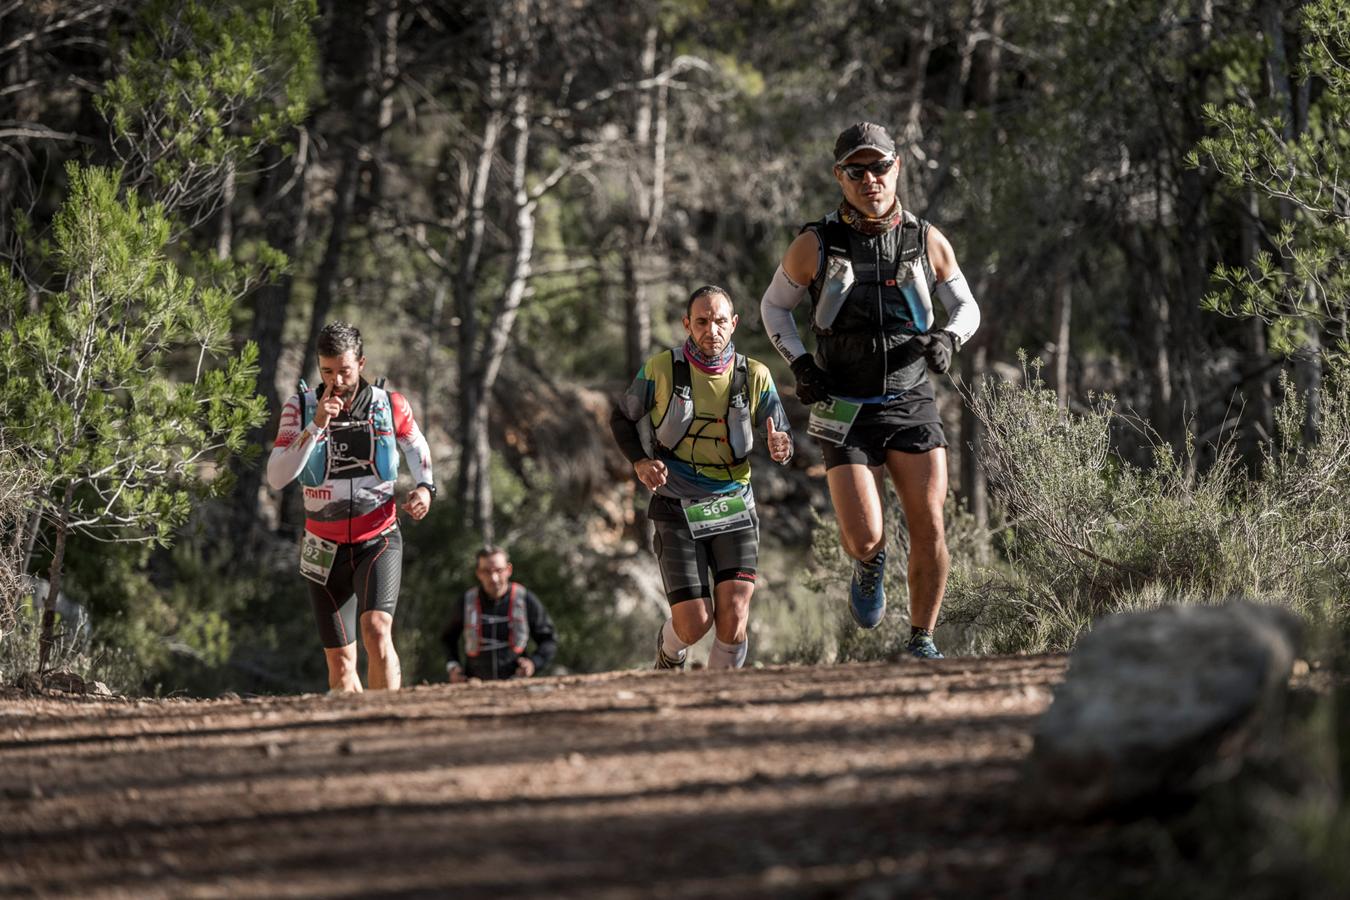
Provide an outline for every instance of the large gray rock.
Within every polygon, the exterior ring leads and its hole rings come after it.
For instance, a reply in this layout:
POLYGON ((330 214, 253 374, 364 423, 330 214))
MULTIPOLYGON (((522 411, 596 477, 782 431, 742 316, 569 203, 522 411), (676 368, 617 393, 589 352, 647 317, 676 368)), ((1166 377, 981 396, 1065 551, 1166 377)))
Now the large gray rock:
POLYGON ((1220 606, 1176 606, 1112 616, 1101 621, 1073 650, 1066 680, 1056 690, 1052 704, 1037 724, 1030 766, 1035 798, 1070 816, 1091 815, 1159 794, 1189 793, 1236 774, 1250 754, 1272 751, 1279 743, 1288 681, 1301 639, 1301 621, 1289 610, 1237 601, 1220 606))

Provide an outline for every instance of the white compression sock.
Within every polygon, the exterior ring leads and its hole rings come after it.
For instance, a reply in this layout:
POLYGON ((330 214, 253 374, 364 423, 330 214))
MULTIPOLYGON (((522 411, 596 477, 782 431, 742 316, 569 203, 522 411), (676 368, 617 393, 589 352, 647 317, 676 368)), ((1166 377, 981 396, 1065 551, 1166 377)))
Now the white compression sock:
POLYGON ((662 630, 662 647, 667 656, 675 660, 689 645, 680 639, 674 630, 673 618, 667 620, 662 630))
POLYGON ((716 638, 710 651, 707 665, 708 669, 720 669, 739 668, 744 665, 748 651, 748 640, 735 644, 726 643, 716 638))

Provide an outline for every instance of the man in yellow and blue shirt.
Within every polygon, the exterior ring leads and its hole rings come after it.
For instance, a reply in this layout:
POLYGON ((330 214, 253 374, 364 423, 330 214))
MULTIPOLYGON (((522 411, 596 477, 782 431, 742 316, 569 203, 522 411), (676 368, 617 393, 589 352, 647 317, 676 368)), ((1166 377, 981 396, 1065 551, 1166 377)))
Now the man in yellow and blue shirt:
POLYGON ((736 353, 731 338, 738 321, 728 293, 718 286, 705 285, 691 294, 683 321, 688 337, 684 345, 654 356, 645 363, 613 412, 610 428, 641 482, 654 493, 647 512, 655 528, 654 544, 672 614, 657 637, 656 668, 683 668, 688 647, 716 628, 708 668, 734 668, 744 664, 748 648, 748 611, 755 584, 759 536, 748 458, 756 427, 764 427, 770 457, 780 464, 790 460, 793 448, 789 424, 767 366, 736 353))

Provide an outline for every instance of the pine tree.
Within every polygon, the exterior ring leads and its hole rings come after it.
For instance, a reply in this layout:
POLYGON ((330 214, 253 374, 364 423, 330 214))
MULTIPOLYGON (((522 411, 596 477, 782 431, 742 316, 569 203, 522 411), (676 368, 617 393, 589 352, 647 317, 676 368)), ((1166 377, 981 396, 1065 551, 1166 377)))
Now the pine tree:
MULTIPOLYGON (((51 274, 56 291, 28 285, 8 271, 0 270, 0 416, 8 443, 39 471, 32 499, 55 534, 49 597, 59 594, 66 540, 75 531, 101 541, 168 541, 174 529, 186 519, 193 496, 219 493, 228 487, 227 471, 216 469, 226 455, 243 451, 246 433, 266 414, 254 387, 256 348, 250 344, 239 355, 216 366, 230 351, 230 312, 235 299, 228 289, 187 278, 169 255, 170 220, 160 206, 144 203, 134 191, 121 194, 116 171, 69 164, 69 193, 54 222, 51 239, 37 244, 38 258, 28 261, 51 274), (187 371, 186 377, 173 377, 170 369, 187 371)), ((55 615, 50 606, 43 615, 40 668, 46 667, 55 615)))
MULTIPOLYGON (((1228 314, 1261 317, 1272 325, 1273 345, 1287 352, 1320 350, 1319 331, 1329 332, 1333 340, 1344 343, 1350 310, 1350 144, 1344 126, 1350 114, 1350 0, 1315 0, 1301 9, 1300 35, 1303 52, 1294 91, 1283 85, 1270 93, 1283 95, 1285 108, 1265 109, 1247 94, 1245 101, 1206 107, 1205 115, 1218 134, 1202 141, 1192 161, 1212 163, 1235 189, 1254 190, 1278 211, 1270 241, 1274 252, 1261 252, 1249 267, 1219 267, 1215 275, 1221 287, 1207 298, 1209 307, 1228 314)), ((1268 44, 1285 41, 1282 28, 1265 36, 1268 44)), ((1287 73, 1269 72, 1272 79, 1287 78, 1287 73)), ((1283 58, 1282 47, 1271 55, 1283 58)))

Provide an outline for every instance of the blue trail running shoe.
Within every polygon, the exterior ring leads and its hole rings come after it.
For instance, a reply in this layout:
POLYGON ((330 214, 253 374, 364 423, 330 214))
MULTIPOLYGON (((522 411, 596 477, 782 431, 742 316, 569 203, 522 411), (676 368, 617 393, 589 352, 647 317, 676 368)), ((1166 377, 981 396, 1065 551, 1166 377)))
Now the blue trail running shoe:
POLYGON ((941 659, 945 658, 936 646, 931 635, 921 633, 911 636, 905 648, 905 652, 912 657, 920 659, 941 659))
POLYGON ((854 572, 850 588, 849 607, 852 617, 859 626, 865 629, 875 628, 884 616, 886 605, 883 581, 886 553, 883 548, 868 562, 854 561, 854 572))

